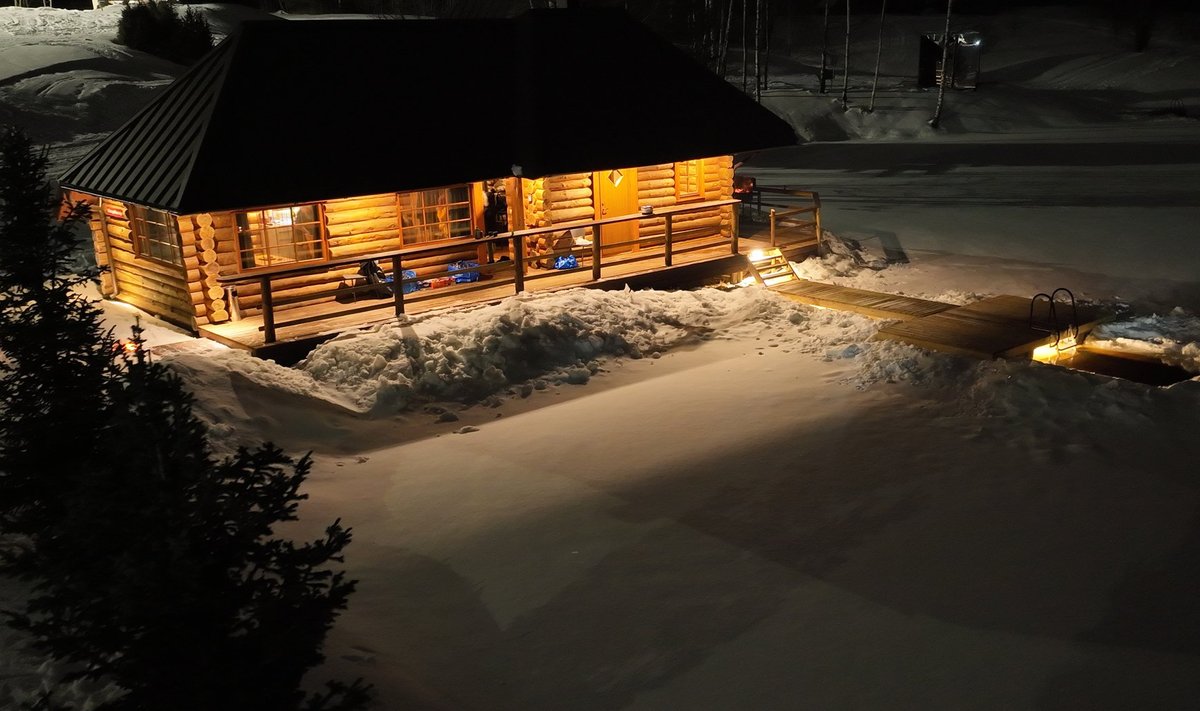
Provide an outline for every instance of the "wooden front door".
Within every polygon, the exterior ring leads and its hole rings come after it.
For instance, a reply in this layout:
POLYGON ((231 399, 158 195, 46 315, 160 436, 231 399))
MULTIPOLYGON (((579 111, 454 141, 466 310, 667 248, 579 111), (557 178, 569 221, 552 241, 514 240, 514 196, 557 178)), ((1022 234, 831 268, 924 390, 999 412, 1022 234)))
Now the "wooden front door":
MULTIPOLYGON (((597 219, 632 214, 638 212, 637 195, 637 168, 621 168, 597 172, 593 175, 593 181, 597 219)), ((631 220, 602 226, 601 233, 601 246, 632 242, 638 237, 638 220, 631 220)), ((636 244, 627 244, 602 251, 605 255, 636 249, 636 244)))

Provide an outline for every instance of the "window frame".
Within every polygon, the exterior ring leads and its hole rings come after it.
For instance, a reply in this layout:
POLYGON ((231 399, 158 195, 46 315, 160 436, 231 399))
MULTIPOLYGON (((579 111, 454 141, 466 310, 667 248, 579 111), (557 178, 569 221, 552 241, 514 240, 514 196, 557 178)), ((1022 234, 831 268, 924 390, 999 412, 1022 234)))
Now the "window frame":
POLYGON ((131 240, 135 258, 147 260, 170 267, 184 268, 183 246, 177 216, 167 211, 128 202, 125 207, 131 233, 131 240), (167 230, 167 238, 173 241, 165 241, 160 236, 150 235, 148 225, 156 225, 167 230), (157 245, 171 252, 174 258, 166 258, 148 245, 157 245), (160 222, 149 220, 150 213, 165 216, 166 222, 160 222))
MULTIPOLYGON (((473 239, 477 228, 476 201, 476 183, 459 183, 444 186, 406 191, 396 193, 396 220, 399 243, 403 247, 422 245, 448 244, 473 239), (466 207, 468 227, 466 235, 410 242, 406 240, 404 218, 406 211, 426 210, 430 206, 423 204, 417 208, 406 208, 403 202, 403 195, 420 195, 436 191, 447 191, 447 207, 466 207), (449 191, 458 188, 466 190, 466 201, 449 202, 449 191)), ((428 228, 428 224, 422 224, 415 227, 409 227, 408 230, 422 230, 428 228)), ((451 224, 464 221, 458 219, 436 224, 451 224)))
POLYGON ((676 161, 673 165, 673 171, 676 203, 695 202, 703 201, 706 197, 705 186, 705 158, 700 158, 682 161, 676 161), (697 189, 693 192, 687 192, 682 189, 680 178, 680 167, 684 165, 693 165, 695 171, 694 178, 697 189))
MULTIPOLYGON (((289 265, 316 264, 329 261, 328 232, 325 217, 325 204, 321 201, 300 203, 250 209, 236 210, 232 212, 235 241, 235 256, 239 273, 249 273, 289 265), (293 210, 312 206, 315 210, 315 221, 300 223, 302 225, 315 225, 318 231, 315 239, 302 242, 292 242, 292 244, 314 244, 318 246, 316 257, 272 263, 270 259, 271 249, 267 241, 265 213, 275 210, 293 210), (242 215, 248 215, 252 213, 259 213, 261 227, 256 229, 248 228, 249 232, 262 232, 264 245, 262 249, 242 249, 243 230, 240 220, 242 215), (268 263, 263 265, 245 266, 244 261, 245 254, 266 253, 268 263)), ((294 237, 296 224, 290 224, 294 237)))

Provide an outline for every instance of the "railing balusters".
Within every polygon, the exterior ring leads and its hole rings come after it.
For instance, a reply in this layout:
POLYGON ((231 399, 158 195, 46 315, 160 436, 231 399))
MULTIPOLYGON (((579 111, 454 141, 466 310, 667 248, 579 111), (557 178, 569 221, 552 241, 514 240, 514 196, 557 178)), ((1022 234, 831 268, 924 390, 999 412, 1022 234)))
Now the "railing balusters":
POLYGON ((404 287, 403 278, 402 259, 400 255, 394 255, 391 259, 393 293, 396 317, 400 317, 404 315, 405 308, 404 303, 404 287))
POLYGON ((276 338, 271 287, 271 280, 269 276, 264 276, 260 278, 261 292, 261 302, 263 318, 264 342, 268 344, 275 342, 276 338))

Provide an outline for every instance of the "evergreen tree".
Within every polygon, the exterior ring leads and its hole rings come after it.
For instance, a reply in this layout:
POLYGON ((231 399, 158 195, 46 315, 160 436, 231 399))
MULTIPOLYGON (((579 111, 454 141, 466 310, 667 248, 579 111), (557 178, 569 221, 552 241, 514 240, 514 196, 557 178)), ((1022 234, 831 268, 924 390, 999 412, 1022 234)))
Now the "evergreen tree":
POLYGON ((210 27, 203 15, 189 7, 181 18, 176 11, 174 3, 169 0, 146 0, 131 4, 126 1, 118 24, 116 42, 181 64, 189 64, 200 58, 213 47, 213 39, 210 27))
MULTIPOLYGON (((0 422, 0 530, 33 538, 64 515, 62 493, 69 490, 94 448, 97 431, 105 416, 104 383, 113 372, 114 339, 101 325, 97 309, 73 289, 86 277, 68 273, 75 246, 74 225, 88 213, 85 205, 70 206, 63 222, 54 220, 59 205, 45 177, 46 158, 24 134, 12 128, 0 129, 0 422)), ((23 554, 17 562, 31 564, 29 556, 23 554)))
MULTIPOLYGON (((123 375, 110 381, 111 418, 105 427, 95 462, 72 495, 67 516, 41 554, 43 573, 52 582, 40 588, 22 622, 58 658, 79 664, 84 677, 112 679, 129 693, 104 709, 120 710, 299 709, 305 698, 299 686, 306 671, 324 660, 319 650, 324 638, 355 585, 330 568, 350 541, 350 532, 335 521, 322 539, 299 545, 273 536, 277 523, 294 520, 310 459, 294 461, 269 443, 217 462, 208 449, 206 427, 192 414, 192 397, 165 366, 151 361, 139 345, 132 355, 122 353, 123 375)), ((360 708, 366 691, 356 683, 317 708, 360 708)))
MULTIPOLYGON (((166 367, 149 359, 136 328, 131 352, 118 348, 101 326, 98 311, 72 290, 79 277, 62 276, 74 242, 68 225, 53 225, 54 206, 44 176, 45 160, 22 134, 9 130, 0 135, 0 350, 0 498, 4 532, 25 534, 32 543, 17 562, 34 590, 24 610, 9 614, 10 625, 26 630, 50 655, 74 665, 77 677, 111 680, 127 692, 102 708, 117 711, 363 709, 369 690, 361 684, 330 684, 327 692, 307 697, 299 686, 306 672, 324 659, 320 651, 325 636, 356 584, 332 568, 350 541, 350 532, 335 521, 320 540, 299 544, 275 536, 275 525, 294 520, 311 460, 294 461, 269 443, 218 461, 207 446, 207 429, 192 411, 192 396, 166 367)), ((44 708, 61 708, 45 698, 44 708)))

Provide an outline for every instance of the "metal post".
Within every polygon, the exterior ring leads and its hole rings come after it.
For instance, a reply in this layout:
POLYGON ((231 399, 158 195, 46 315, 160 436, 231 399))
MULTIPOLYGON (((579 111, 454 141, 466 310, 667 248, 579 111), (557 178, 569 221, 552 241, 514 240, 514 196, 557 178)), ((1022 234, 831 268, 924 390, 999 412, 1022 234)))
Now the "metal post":
POLYGON ((260 278, 264 336, 264 343, 269 344, 275 342, 276 338, 273 309, 273 304, 270 279, 269 275, 260 278))
POLYGON ((512 255, 514 266, 514 284, 516 293, 521 293, 524 289, 525 264, 524 259, 524 236, 514 235, 512 238, 512 255))
POLYGON ((664 241, 665 255, 665 267, 671 267, 673 259, 672 251, 673 241, 673 225, 672 221, 673 215, 667 214, 665 217, 665 232, 664 241))
POLYGON ((601 278, 601 224, 595 224, 593 228, 592 259, 592 279, 598 282, 601 278))
POLYGON ((397 317, 403 316, 405 312, 404 295, 403 272, 400 255, 396 255, 391 258, 393 280, 392 281, 395 311, 397 317))

